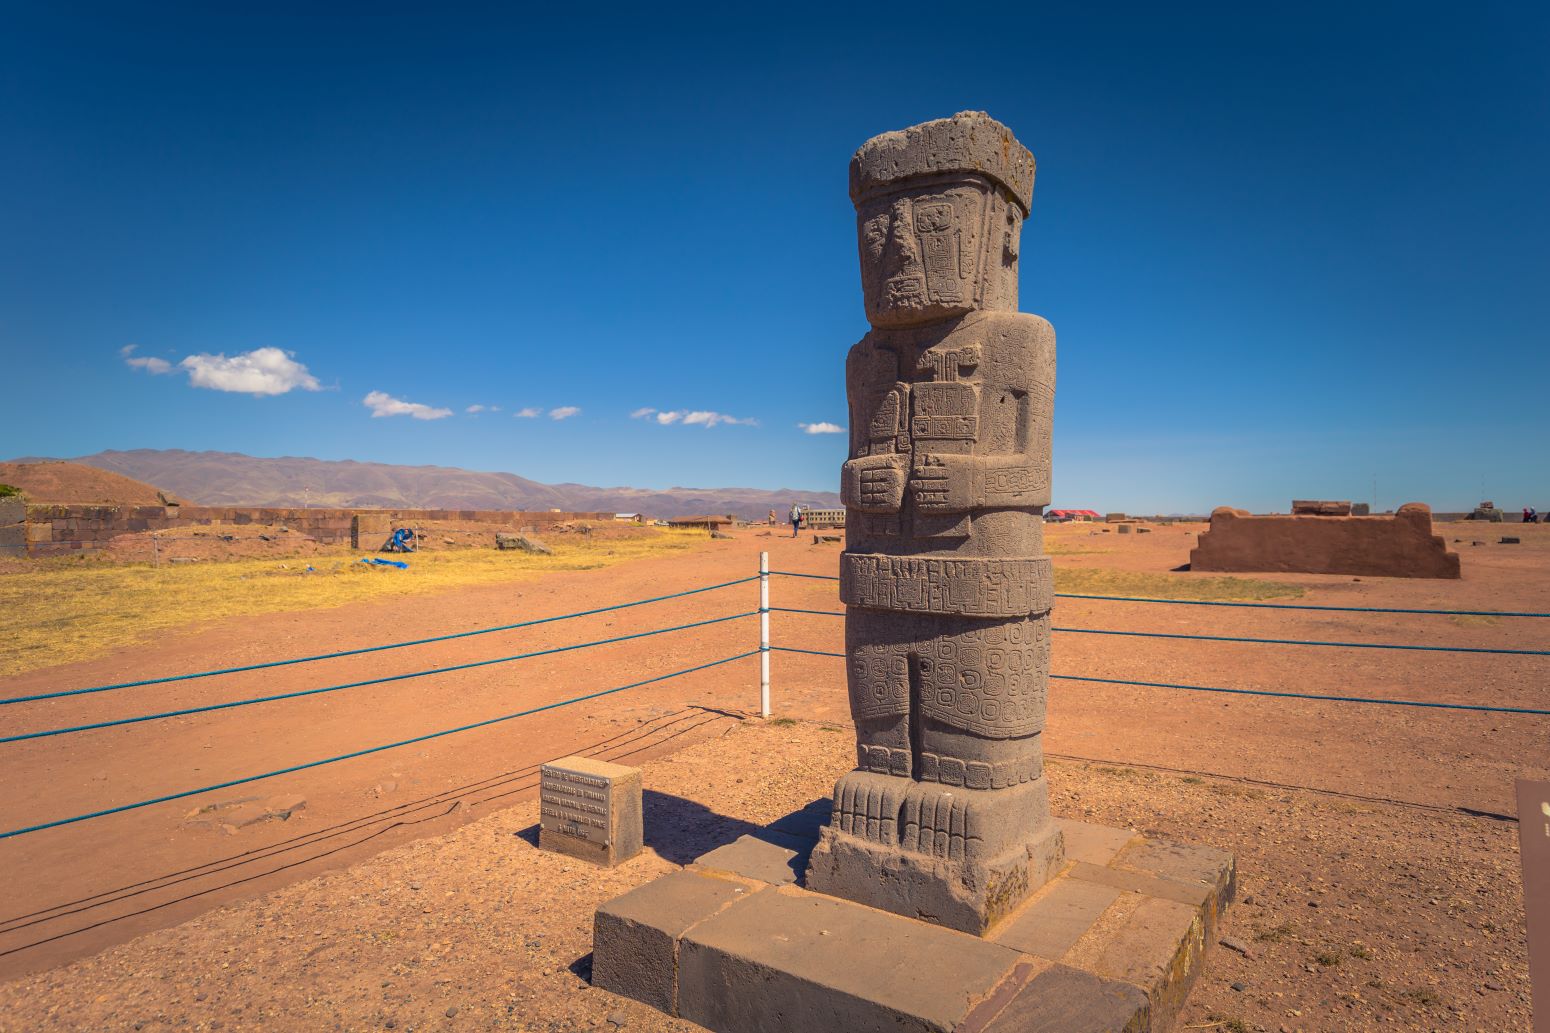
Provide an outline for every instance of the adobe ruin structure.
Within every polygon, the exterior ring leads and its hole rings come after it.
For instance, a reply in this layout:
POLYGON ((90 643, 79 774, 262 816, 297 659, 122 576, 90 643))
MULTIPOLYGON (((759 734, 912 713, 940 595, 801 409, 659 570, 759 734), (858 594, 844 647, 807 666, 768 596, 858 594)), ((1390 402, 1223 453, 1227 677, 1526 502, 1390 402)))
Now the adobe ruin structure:
POLYGON ((1431 509, 1420 503, 1408 503, 1391 515, 1367 516, 1332 516, 1302 511, 1287 515, 1255 515, 1229 507, 1218 507, 1211 515, 1210 526, 1191 553, 1191 571, 1339 574, 1365 576, 1453 579, 1461 577, 1459 555, 1448 549, 1443 536, 1433 534, 1431 509))
MULTIPOLYGON (((39 557, 104 549, 113 538, 123 534, 184 528, 257 525, 288 528, 325 544, 349 544, 368 552, 380 549, 393 527, 428 521, 464 521, 540 528, 573 521, 613 521, 612 513, 592 512, 395 509, 379 510, 245 507, 70 505, 26 505, 10 499, 15 508, 25 508, 25 543, 16 553, 39 557)), ((0 534, 0 545, 11 541, 0 534)))

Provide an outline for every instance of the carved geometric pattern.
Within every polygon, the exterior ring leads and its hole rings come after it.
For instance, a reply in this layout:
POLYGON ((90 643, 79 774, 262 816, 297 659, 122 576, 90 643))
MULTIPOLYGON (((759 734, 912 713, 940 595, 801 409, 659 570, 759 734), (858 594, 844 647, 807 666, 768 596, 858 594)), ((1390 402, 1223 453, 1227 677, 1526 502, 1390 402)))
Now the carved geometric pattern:
POLYGON ((986 617, 1016 617, 1047 612, 1053 605, 1052 561, 1046 556, 1029 557, 945 559, 847 553, 841 556, 840 598, 850 606, 896 611, 986 617))

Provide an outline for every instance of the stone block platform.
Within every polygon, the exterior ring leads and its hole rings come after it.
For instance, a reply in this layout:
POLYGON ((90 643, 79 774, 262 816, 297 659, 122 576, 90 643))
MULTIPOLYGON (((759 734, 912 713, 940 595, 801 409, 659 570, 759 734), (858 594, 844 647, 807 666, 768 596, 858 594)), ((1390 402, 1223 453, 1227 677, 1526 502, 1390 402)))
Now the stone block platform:
POLYGON ((595 917, 593 983, 720 1033, 927 1031, 938 1033, 1143 1033, 1170 1029, 1234 890, 1234 858, 1220 850, 1163 843, 1129 831, 1062 820, 1068 861, 1061 873, 982 938, 807 890, 802 883, 807 861, 831 805, 823 799, 759 831, 704 854, 693 864, 604 904, 595 917))

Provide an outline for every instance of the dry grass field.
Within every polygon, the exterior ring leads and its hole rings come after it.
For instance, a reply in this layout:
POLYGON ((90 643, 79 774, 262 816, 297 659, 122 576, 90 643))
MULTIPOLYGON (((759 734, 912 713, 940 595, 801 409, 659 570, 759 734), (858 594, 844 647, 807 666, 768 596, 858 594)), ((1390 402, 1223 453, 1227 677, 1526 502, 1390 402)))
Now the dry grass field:
POLYGON ((409 569, 367 565, 347 547, 295 547, 276 557, 223 559, 186 563, 114 562, 112 557, 34 561, 0 577, 0 612, 7 613, 7 633, 0 642, 0 677, 95 658, 111 651, 210 620, 279 612, 309 612, 390 597, 443 592, 465 587, 519 581, 554 572, 598 569, 650 556, 687 550, 704 538, 702 533, 646 527, 632 533, 544 535, 553 555, 486 549, 431 551, 389 558, 406 561, 409 569))
MULTIPOLYGON (((591 907, 823 792, 851 760, 842 667, 829 657, 775 654, 775 722, 758 722, 756 661, 751 658, 487 728, 0 842, 0 1030, 139 1028, 608 1030, 689 1029, 585 984, 591 907), (576 751, 642 764, 649 790, 647 854, 604 874, 532 849, 534 764, 576 751), (207 816, 246 797, 305 796, 292 818, 224 829, 207 816)), ((1550 777, 1549 718, 1214 694, 1084 681, 1081 677, 1543 708, 1547 657, 1347 649, 1094 635, 1084 629, 1550 650, 1550 620, 1239 609, 1061 599, 1047 741, 1056 812, 1229 848, 1238 853, 1242 896, 1225 927, 1254 957, 1214 948, 1182 1021, 1189 1028, 1232 1031, 1433 1030, 1527 1031, 1527 980, 1511 779, 1550 777)), ((751 618, 501 665, 440 673, 465 662, 745 613, 757 604, 752 584, 510 633, 247 674, 0 708, 0 735, 422 670, 426 676, 302 699, 10 744, 0 756, 0 829, 74 815, 572 698, 747 652, 758 640, 751 618)), ((838 548, 749 529, 729 541, 674 538, 633 555, 563 554, 539 577, 510 554, 422 556, 423 583, 376 573, 316 578, 239 574, 248 559, 160 571, 204 579, 185 605, 163 589, 99 603, 82 587, 77 619, 93 658, 29 667, 0 681, 0 696, 15 696, 444 634, 598 607, 748 577, 764 549, 777 570, 833 575, 838 548), (271 584, 358 594, 250 598, 252 609, 218 610, 224 596, 271 584), (178 614, 146 640, 134 617, 161 601, 178 614)), ((1049 529, 1062 594, 1476 610, 1549 610, 1550 528, 1512 528, 1521 545, 1500 545, 1501 527, 1440 526, 1465 561, 1463 581, 1429 582, 1320 576, 1202 577, 1181 569, 1199 524, 1121 536, 1080 525, 1049 529)), ((111 599, 150 567, 0 573, 0 592, 15 601, 77 577, 111 599)), ((775 644, 834 651, 841 627, 836 618, 776 613, 775 644)), ((836 610, 832 581, 774 578, 775 606, 836 610)))

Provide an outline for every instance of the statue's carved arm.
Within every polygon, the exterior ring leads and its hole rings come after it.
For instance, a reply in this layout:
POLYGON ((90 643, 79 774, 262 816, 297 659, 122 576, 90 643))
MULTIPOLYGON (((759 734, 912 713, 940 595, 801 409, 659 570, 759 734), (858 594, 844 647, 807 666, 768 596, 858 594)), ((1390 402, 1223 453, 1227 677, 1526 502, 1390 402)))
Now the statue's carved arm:
POLYGON ((922 512, 956 513, 988 508, 1030 507, 1048 504, 1049 464, 1037 462, 1026 455, 1003 455, 983 456, 944 454, 931 454, 921 457, 909 476, 909 490, 914 507, 922 512))

